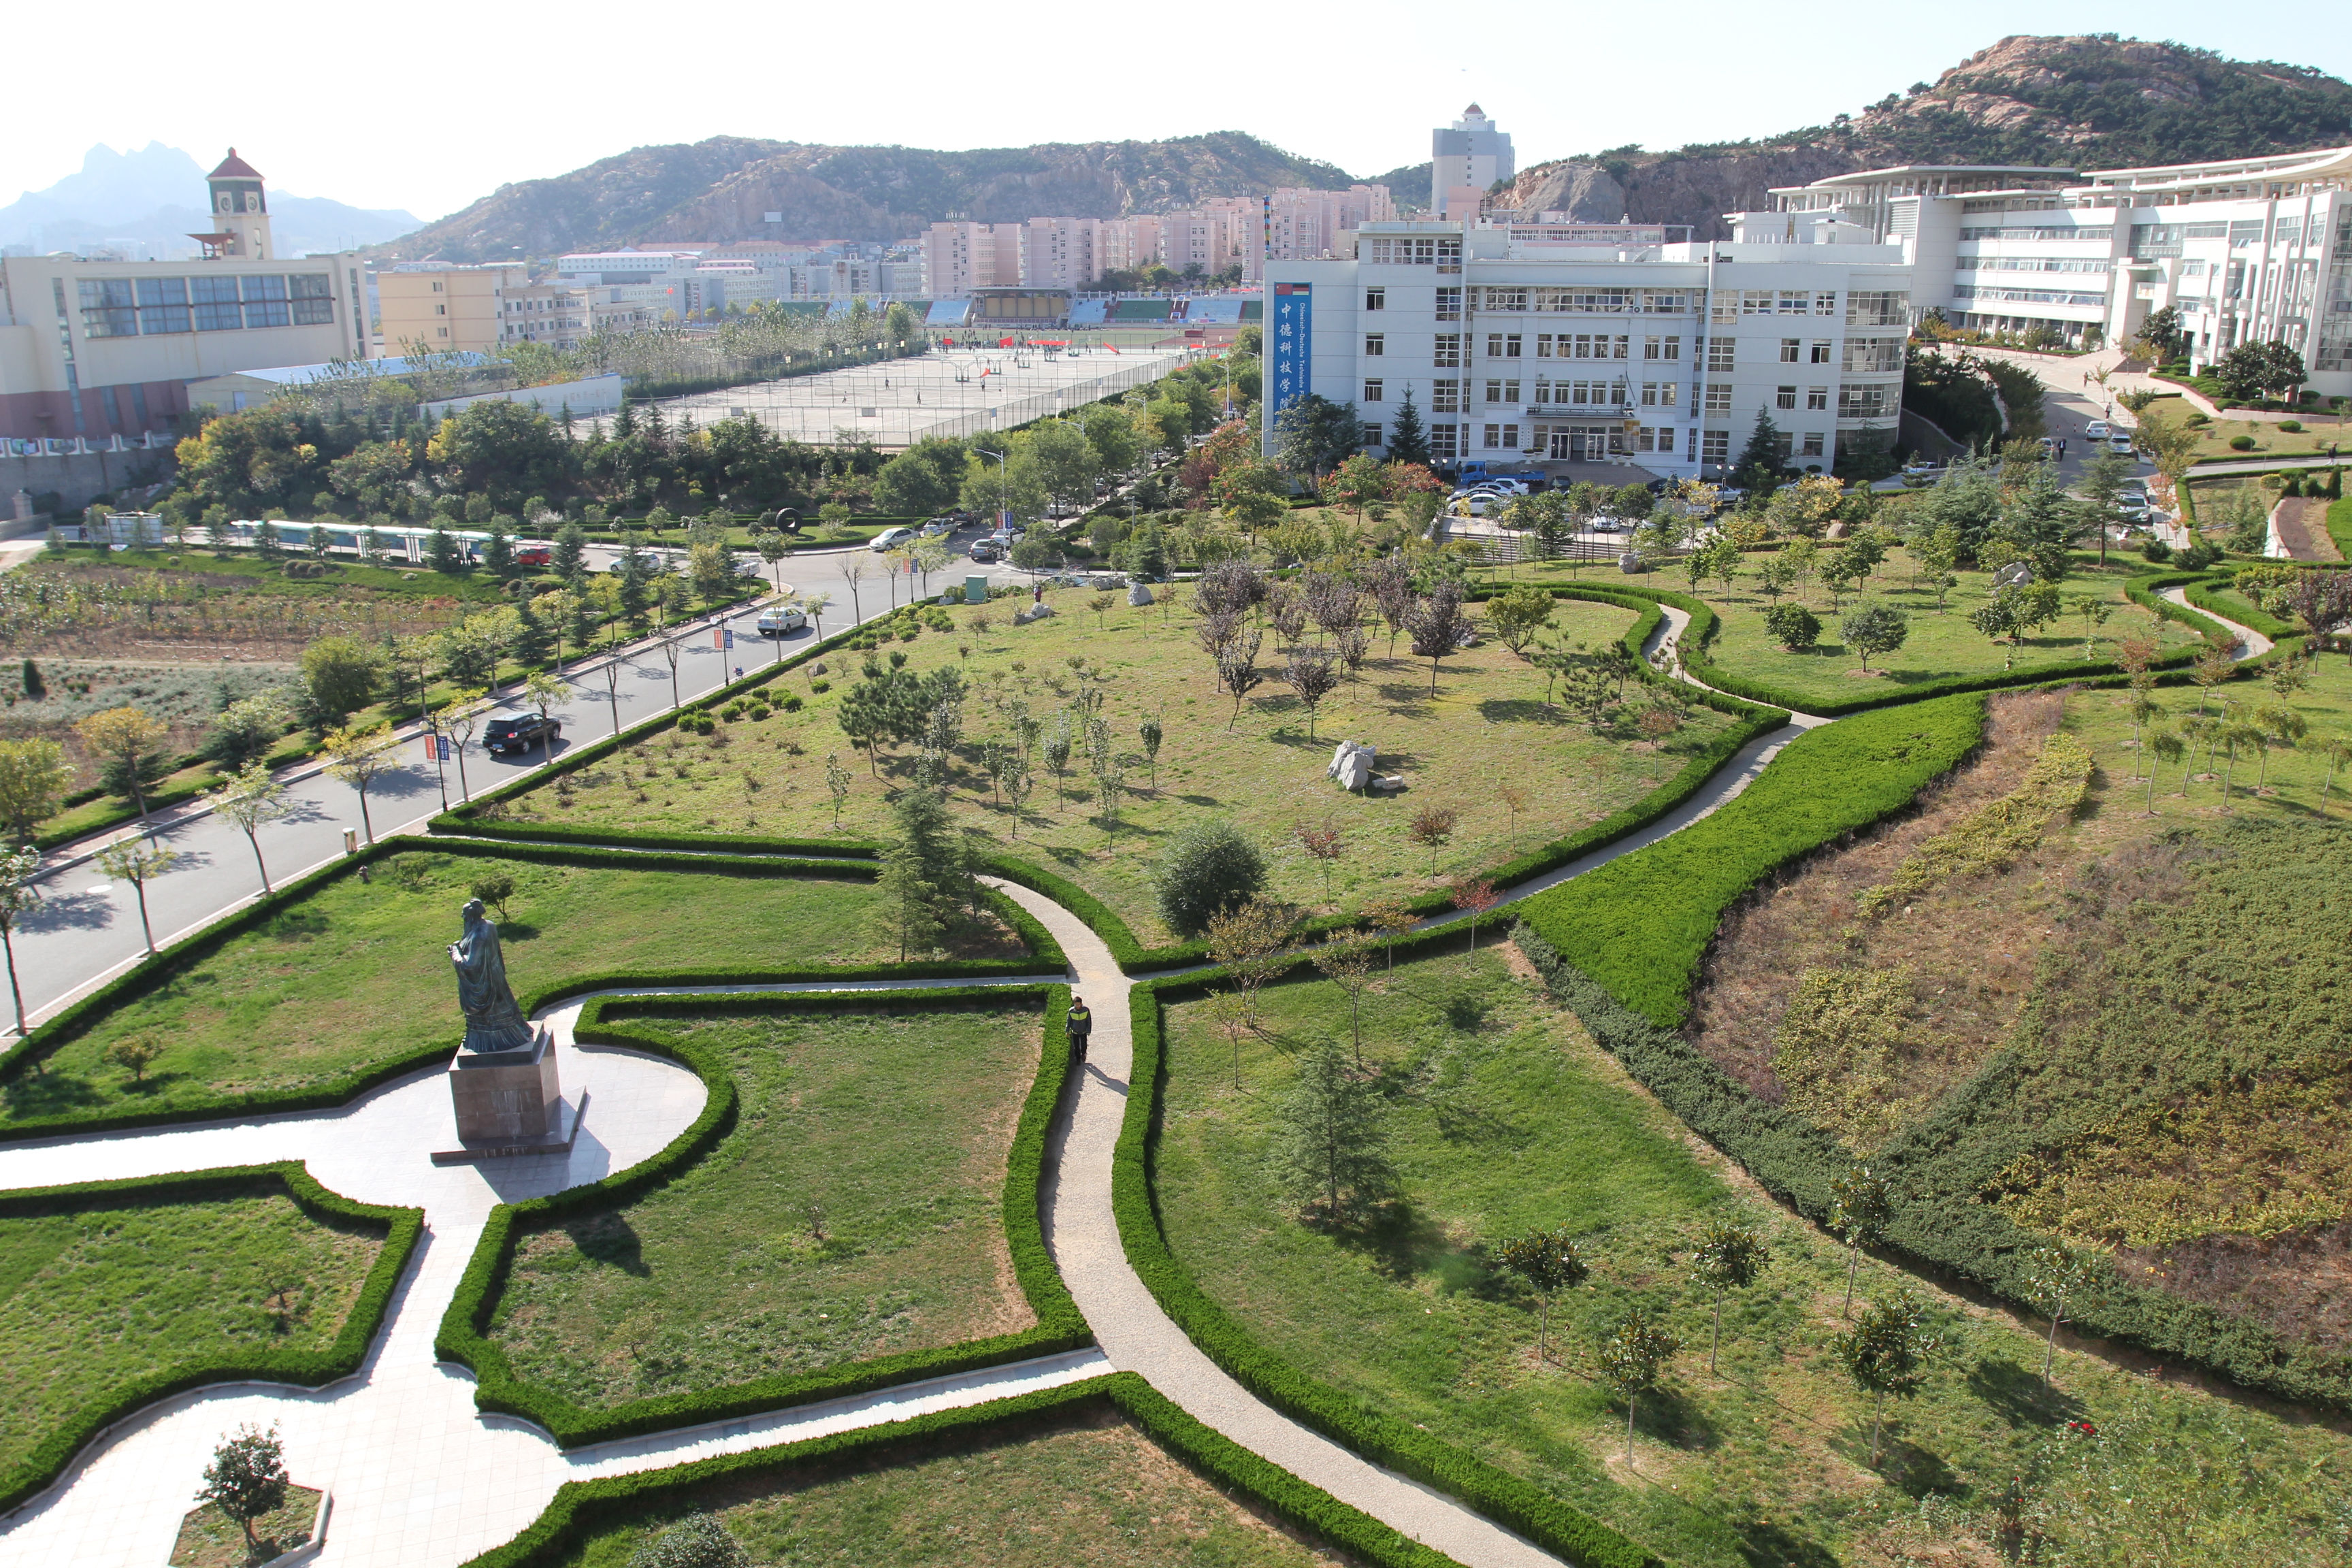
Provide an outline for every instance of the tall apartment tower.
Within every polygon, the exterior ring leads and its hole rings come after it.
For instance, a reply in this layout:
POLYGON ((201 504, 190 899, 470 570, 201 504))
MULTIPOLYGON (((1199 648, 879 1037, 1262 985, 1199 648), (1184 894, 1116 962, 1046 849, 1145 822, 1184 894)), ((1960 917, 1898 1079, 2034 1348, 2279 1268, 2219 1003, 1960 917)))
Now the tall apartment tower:
POLYGON ((1517 169, 1510 135, 1497 129, 1475 101, 1451 127, 1433 131, 1433 176, 1431 205, 1432 215, 1446 215, 1449 192, 1469 189, 1483 193, 1497 181, 1513 177, 1517 169))
POLYGON ((190 236, 203 244, 207 258, 268 260, 275 256, 262 175, 239 157, 232 146, 224 161, 207 175, 210 208, 219 226, 217 233, 190 236))

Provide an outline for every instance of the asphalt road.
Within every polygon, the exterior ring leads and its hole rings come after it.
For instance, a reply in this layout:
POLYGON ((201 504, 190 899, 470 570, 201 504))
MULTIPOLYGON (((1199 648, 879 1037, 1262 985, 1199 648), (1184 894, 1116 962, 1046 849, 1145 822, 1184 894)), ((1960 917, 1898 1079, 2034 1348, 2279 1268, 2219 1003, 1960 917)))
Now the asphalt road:
MULTIPOLYGON (((790 558, 779 568, 785 584, 801 594, 831 593, 821 624, 782 640, 761 639, 752 629, 759 605, 678 627, 676 674, 656 638, 612 657, 582 661, 564 672, 573 695, 551 711, 562 721, 554 758, 706 692, 854 622, 887 613, 924 587, 921 578, 892 580, 879 557, 861 545, 790 558), (731 652, 713 645, 730 630, 737 633, 731 652)), ((448 801, 453 804, 547 765, 543 755, 495 759, 482 751, 479 731, 462 755, 437 769, 425 760, 422 737, 410 733, 399 744, 402 765, 374 781, 363 808, 356 791, 307 766, 289 773, 290 816, 259 829, 257 847, 277 884, 340 858, 347 830, 381 837, 420 827, 448 801)), ((37 1021, 137 961, 145 952, 138 889, 110 882, 92 860, 74 864, 75 848, 54 854, 58 868, 44 878, 44 903, 20 919, 14 942, 16 965, 31 1021, 37 1021)), ((145 886, 146 914, 158 947, 262 893, 254 846, 236 829, 208 813, 159 813, 156 839, 180 857, 169 870, 145 886)), ((1026 582, 1029 575, 1002 564, 980 567, 961 558, 928 582, 934 595, 977 574, 995 582, 1026 582)), ((511 694, 488 716, 529 710, 511 694)))

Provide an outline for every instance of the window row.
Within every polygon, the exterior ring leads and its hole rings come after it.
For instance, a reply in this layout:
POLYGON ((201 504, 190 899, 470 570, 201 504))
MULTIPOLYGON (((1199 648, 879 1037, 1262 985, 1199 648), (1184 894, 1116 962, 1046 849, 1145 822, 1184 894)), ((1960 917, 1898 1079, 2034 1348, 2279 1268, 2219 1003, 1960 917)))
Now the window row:
POLYGON ((1480 290, 1482 309, 1490 311, 1513 312, 1641 314, 1685 313, 1695 308, 1696 296, 1688 290, 1656 290, 1618 287, 1548 288, 1515 287, 1487 287, 1480 290))
POLYGON ((1478 447, 1490 451, 1523 451, 1552 460, 1596 460, 1639 452, 1674 456, 1681 437, 1675 426, 1629 426, 1620 421, 1604 425, 1557 426, 1497 423, 1464 426, 1465 435, 1475 431, 1481 438, 1478 447))
POLYGON ((2053 241, 2075 240, 2112 243, 2115 226, 1964 226, 1958 232, 1960 241, 1992 240, 2053 241))
POLYGON ((329 275, 323 274, 80 279, 77 284, 85 336, 107 338, 303 325, 331 325, 334 321, 329 275))
POLYGON ((1458 271, 1462 260, 1463 244, 1461 237, 1365 237, 1361 242, 1360 259, 1369 264, 1433 266, 1458 271))
POLYGON ((1744 316, 1764 315, 1834 317, 1836 310, 1836 291, 1752 289, 1734 290, 1728 289, 1718 291, 1713 298, 1710 317, 1715 324, 1729 323, 1744 316))

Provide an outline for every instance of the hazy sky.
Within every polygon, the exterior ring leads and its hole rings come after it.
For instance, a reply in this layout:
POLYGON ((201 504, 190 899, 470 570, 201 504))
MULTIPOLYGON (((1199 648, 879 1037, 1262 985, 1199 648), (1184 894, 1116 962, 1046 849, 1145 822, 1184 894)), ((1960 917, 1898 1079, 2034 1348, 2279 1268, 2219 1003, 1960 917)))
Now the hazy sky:
POLYGON ((1769 133, 1826 120, 1927 79, 2010 33, 2121 32, 2352 74, 2352 26, 2315 24, 2331 6, 2000 0, 1948 7, 1897 1, 1606 6, 1504 0, 1456 6, 1389 3, 1162 9, 1037 0, 983 5, 904 0, 871 8, 719 0, 682 6, 583 3, 461 9, 372 3, 343 8, 251 0, 225 10, 122 0, 92 34, 68 29, 20 48, 12 79, 0 201, 73 172, 94 142, 127 149, 154 139, 189 150, 207 168, 230 143, 285 191, 440 216, 509 182, 558 174, 631 147, 728 133, 801 142, 963 148, 1245 130, 1362 176, 1427 157, 1430 131, 1475 99, 1514 137, 1521 164, 1633 142, 1655 148, 1769 133))

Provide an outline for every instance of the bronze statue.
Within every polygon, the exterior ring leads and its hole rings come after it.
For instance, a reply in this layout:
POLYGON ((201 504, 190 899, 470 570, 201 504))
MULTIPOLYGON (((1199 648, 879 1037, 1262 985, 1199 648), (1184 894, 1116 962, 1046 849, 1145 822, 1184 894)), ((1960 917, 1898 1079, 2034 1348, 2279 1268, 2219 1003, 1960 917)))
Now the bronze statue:
POLYGON ((497 925, 486 918, 482 900, 470 900, 463 908, 464 933, 448 950, 457 977, 460 1005, 467 1021, 464 1048, 478 1053, 526 1049, 533 1044, 533 1030, 521 1013, 508 982, 497 925))

